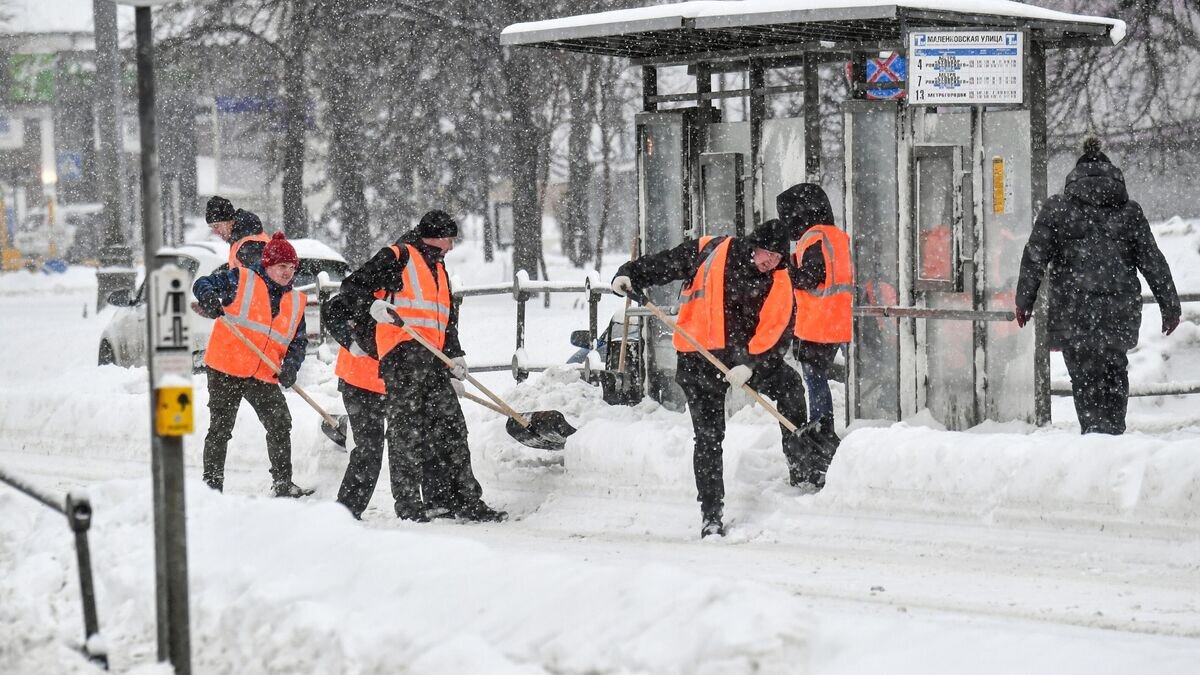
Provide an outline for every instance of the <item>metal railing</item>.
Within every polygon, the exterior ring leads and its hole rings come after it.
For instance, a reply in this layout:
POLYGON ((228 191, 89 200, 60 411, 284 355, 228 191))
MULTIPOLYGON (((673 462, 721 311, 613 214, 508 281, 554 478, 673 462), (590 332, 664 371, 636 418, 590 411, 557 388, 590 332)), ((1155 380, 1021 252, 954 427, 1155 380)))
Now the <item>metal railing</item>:
POLYGON ((107 647, 100 635, 87 533, 92 520, 93 512, 88 495, 74 490, 61 502, 35 488, 0 467, 0 482, 4 483, 47 507, 65 516, 74 535, 82 598, 85 638, 82 650, 87 658, 107 671, 108 667, 107 647))
MULTIPOLYGON (((1128 396, 1133 397, 1146 397, 1188 395, 1200 394, 1200 381, 1180 381, 1174 382, 1135 384, 1130 385, 1128 396)), ((1070 381, 1053 381, 1051 385, 1051 395, 1066 397, 1074 396, 1070 381)), ((1200 293, 1183 293, 1178 295, 1181 303, 1200 302, 1200 293)), ((1142 296, 1142 305, 1155 305, 1158 301, 1152 296, 1142 296)))
MULTIPOLYGON (((612 291, 610 285, 600 281, 597 274, 591 272, 580 282, 561 282, 531 279, 526 271, 522 270, 516 274, 512 283, 465 286, 456 288, 453 293, 454 302, 461 302, 464 298, 496 295, 511 295, 516 302, 516 325, 515 348, 511 361, 504 363, 473 363, 470 367, 471 372, 496 372, 511 371, 516 381, 523 381, 530 373, 543 371, 551 367, 576 368, 581 366, 570 364, 532 361, 525 352, 526 320, 526 303, 538 294, 573 293, 586 293, 588 300, 589 324, 588 328, 590 341, 594 346, 599 332, 598 321, 598 305, 601 298, 612 291)), ((315 284, 296 288, 304 292, 316 291, 323 307, 324 300, 340 290, 340 283, 331 280, 322 273, 315 284)), ((322 313, 320 340, 325 340, 324 318, 322 313)), ((582 367, 586 370, 589 365, 585 363, 582 367)))

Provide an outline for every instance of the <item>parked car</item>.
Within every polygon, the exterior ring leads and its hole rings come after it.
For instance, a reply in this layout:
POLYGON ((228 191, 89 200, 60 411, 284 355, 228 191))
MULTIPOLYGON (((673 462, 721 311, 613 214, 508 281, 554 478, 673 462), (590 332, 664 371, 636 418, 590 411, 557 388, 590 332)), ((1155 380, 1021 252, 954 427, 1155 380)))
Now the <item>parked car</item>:
MULTIPOLYGON (((115 310, 101 337, 98 352, 99 365, 114 364, 126 367, 144 365, 146 361, 146 310, 145 285, 144 280, 132 295, 126 290, 113 291, 107 300, 115 310)), ((305 313, 310 352, 314 352, 325 337, 321 320, 321 295, 329 293, 324 286, 326 282, 339 282, 349 274, 349 265, 342 256, 324 243, 309 239, 291 240, 301 261, 294 280, 295 287, 307 294, 309 300, 305 313)), ((188 243, 180 247, 159 249, 159 262, 173 263, 187 270, 192 279, 228 267, 228 246, 218 242, 188 243)), ((190 307, 194 299, 189 282, 187 292, 189 338, 191 342, 194 367, 200 368, 214 321, 195 314, 190 307)))

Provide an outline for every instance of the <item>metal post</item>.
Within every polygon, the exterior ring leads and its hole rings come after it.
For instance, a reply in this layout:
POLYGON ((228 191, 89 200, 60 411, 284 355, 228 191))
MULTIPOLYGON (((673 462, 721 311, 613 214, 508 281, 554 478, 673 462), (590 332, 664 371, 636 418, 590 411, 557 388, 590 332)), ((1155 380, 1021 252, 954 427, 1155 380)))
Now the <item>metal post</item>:
POLYGON ((642 66, 643 112, 656 112, 658 108, 657 102, 651 100, 658 95, 658 79, 657 66, 652 65, 642 66))
MULTIPOLYGON (((523 349, 526 317, 526 303, 531 295, 523 291, 518 294, 517 303, 516 347, 517 352, 523 349)), ((514 378, 519 382, 525 380, 527 375, 523 370, 516 368, 514 378)))
MULTIPOLYGON (((1027 57, 1029 104, 1031 136, 1031 197, 1032 213, 1036 217, 1048 196, 1047 99, 1045 45, 1031 40, 1027 57)), ((1051 420, 1051 399, 1050 364, 1047 327, 1049 284, 1044 278, 1035 311, 1036 318, 1032 325, 1035 332, 1034 377, 1035 400, 1034 405, 1035 423, 1040 426, 1049 424, 1051 420)))
POLYGON ((803 108, 805 131, 805 173, 807 182, 819 184, 821 180, 821 135, 820 102, 820 79, 819 75, 820 55, 814 52, 805 52, 803 67, 804 88, 803 108))
POLYGON ((92 519, 92 508, 88 497, 69 494, 66 500, 65 513, 74 534, 79 572, 85 629, 85 651, 91 659, 107 670, 108 666, 107 653, 103 650, 93 653, 90 645, 86 644, 95 636, 99 634, 99 625, 94 586, 90 560, 90 549, 87 534, 92 519))
POLYGON ((762 175, 762 134, 763 124, 766 117, 766 97, 762 91, 765 87, 765 68, 761 61, 753 60, 750 64, 748 73, 749 103, 749 117, 751 148, 748 177, 753 188, 752 204, 753 222, 748 224, 747 230, 752 230, 763 221, 765 195, 763 194, 762 175))
MULTIPOLYGON (((151 458, 153 477, 155 511, 158 653, 160 661, 170 661, 177 673, 190 674, 189 622, 183 451, 182 437, 159 436, 156 430, 156 383, 154 360, 147 358, 150 384, 151 458)), ((158 165, 151 10, 147 7, 137 7, 135 17, 137 52, 138 98, 141 151, 142 222, 147 281, 159 266, 155 256, 162 243, 161 186, 158 165)), ((156 311, 147 306, 147 352, 155 345, 156 311)))
POLYGON ((111 0, 93 0, 94 36, 96 49, 95 100, 95 112, 98 124, 97 191, 103 197, 104 205, 97 277, 97 309, 106 307, 108 295, 115 290, 133 290, 136 279, 131 250, 125 236, 125 219, 123 215, 124 176, 122 102, 116 4, 111 0))

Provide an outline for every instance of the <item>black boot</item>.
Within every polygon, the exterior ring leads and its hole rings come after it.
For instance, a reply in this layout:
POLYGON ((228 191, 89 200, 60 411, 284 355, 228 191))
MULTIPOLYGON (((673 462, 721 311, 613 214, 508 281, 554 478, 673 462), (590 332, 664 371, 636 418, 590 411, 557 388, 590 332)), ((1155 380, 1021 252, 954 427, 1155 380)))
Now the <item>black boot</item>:
POLYGON ((273 483, 273 493, 275 497, 288 498, 298 498, 308 496, 314 493, 314 489, 303 488, 299 487, 290 480, 278 481, 273 483))
POLYGON ((425 523, 429 522, 424 505, 420 502, 405 503, 397 501, 395 511, 398 518, 409 521, 425 523))
POLYGON ((841 438, 837 434, 835 428, 834 420, 832 416, 827 416, 820 419, 820 426, 819 435, 826 446, 835 449, 840 445, 841 438))
POLYGON ((711 535, 725 536, 725 530, 722 519, 722 504, 719 502, 715 504, 708 504, 702 505, 702 522, 701 537, 704 538, 711 535))
POLYGON ((504 511, 493 509, 481 500, 477 500, 457 510, 455 514, 458 518, 478 522, 499 522, 504 521, 507 517, 507 513, 504 511))

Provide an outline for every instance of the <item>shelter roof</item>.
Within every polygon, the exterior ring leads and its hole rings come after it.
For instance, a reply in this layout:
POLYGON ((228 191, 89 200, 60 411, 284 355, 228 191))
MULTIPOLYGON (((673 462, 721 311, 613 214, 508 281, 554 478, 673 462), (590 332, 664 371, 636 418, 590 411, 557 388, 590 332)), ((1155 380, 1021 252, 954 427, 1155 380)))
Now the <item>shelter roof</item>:
POLYGON ((1126 26, 1122 20, 1061 12, 1008 0, 698 0, 680 3, 597 13, 509 25, 500 34, 503 45, 522 45, 631 58, 647 62, 669 61, 698 54, 813 46, 825 49, 854 50, 901 44, 908 28, 1024 28, 1031 32, 1031 39, 1053 47, 1116 44, 1125 38, 1126 26))

